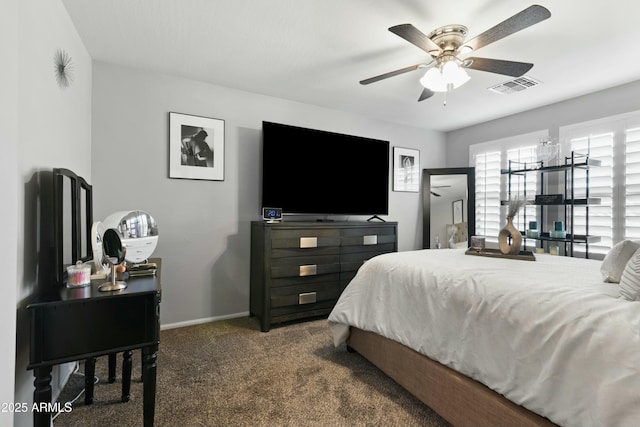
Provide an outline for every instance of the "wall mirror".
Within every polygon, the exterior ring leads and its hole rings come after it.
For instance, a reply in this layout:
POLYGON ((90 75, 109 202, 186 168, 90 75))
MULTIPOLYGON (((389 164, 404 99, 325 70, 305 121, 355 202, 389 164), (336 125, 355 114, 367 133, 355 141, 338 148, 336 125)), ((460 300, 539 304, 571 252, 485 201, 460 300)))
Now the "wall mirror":
POLYGON ((66 279, 66 266, 74 264, 78 261, 86 261, 92 259, 91 237, 90 233, 93 215, 92 206, 92 187, 81 177, 69 170, 56 167, 53 171, 53 218, 53 239, 55 247, 54 255, 55 259, 55 280, 57 284, 63 284, 66 279))
POLYGON ((448 168, 424 169, 422 178, 423 216, 423 249, 437 248, 439 242, 441 248, 450 248, 450 238, 453 234, 455 247, 468 247, 470 236, 475 235, 475 168, 448 168))

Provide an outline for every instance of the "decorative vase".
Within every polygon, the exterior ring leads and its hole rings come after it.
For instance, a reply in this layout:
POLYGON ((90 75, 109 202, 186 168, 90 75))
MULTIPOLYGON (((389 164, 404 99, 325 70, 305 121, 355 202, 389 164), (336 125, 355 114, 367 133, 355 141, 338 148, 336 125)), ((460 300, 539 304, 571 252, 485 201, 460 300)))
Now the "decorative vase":
POLYGON ((507 223, 503 229, 499 233, 498 238, 499 246, 501 253, 514 255, 520 253, 522 238, 520 231, 513 225, 513 217, 507 217, 507 223), (511 238, 511 244, 509 244, 509 238, 511 238))

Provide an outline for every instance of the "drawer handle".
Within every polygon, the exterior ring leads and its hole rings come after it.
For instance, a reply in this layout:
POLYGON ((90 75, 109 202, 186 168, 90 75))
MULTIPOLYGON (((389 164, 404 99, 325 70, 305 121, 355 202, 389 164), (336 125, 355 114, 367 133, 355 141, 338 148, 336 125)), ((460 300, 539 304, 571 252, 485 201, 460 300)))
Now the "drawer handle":
POLYGON ((363 236, 363 245, 376 245, 378 242, 377 235, 367 235, 363 236))
POLYGON ((299 276, 307 276, 316 275, 317 273, 317 265, 300 265, 299 268, 299 276))
POLYGON ((307 293, 303 293, 299 294, 299 305, 306 304, 315 303, 317 299, 316 296, 316 292, 309 292, 307 293))
POLYGON ((317 242, 317 237, 300 237, 299 249, 300 248, 316 248, 318 247, 317 242))

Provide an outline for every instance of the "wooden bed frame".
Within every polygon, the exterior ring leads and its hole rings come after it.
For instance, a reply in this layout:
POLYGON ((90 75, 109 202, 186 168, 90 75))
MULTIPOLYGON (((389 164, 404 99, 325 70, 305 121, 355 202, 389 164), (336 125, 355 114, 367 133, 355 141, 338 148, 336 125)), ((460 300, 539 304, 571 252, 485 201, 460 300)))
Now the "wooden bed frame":
POLYGON ((552 422, 512 402, 484 385, 461 374, 403 345, 374 333, 351 327, 350 336, 347 342, 348 347, 363 356, 416 397, 453 425, 457 427, 468 426, 512 427, 557 426, 552 422))

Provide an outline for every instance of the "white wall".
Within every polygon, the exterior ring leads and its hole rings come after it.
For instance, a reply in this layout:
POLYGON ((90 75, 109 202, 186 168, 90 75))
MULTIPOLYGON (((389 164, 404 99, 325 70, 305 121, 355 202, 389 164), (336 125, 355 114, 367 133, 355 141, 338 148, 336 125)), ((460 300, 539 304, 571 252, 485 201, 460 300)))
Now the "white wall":
MULTIPOLYGON (((0 330, 0 340, 3 344, 3 350, 0 354, 0 402, 14 402, 15 334, 16 318, 15 309, 17 274, 17 260, 16 249, 18 245, 18 176, 17 172, 18 156, 18 114, 16 106, 18 102, 18 86, 14 84, 4 84, 0 98, 0 138, 3 150, 0 160, 0 197, 3 202, 3 207, 0 211, 0 224, 3 224, 3 243, 0 247, 0 269, 3 273, 4 286, 3 297, 0 301, 0 322, 3 326, 0 330)), ((18 82, 18 46, 15 42, 18 38, 18 7, 15 1, 1 0, 0 5, 0 52, 3 52, 4 64, 0 69, 0 82, 18 82)), ((0 425, 7 426, 13 425, 13 412, 0 412, 0 425)))
MULTIPOLYGON (((638 81, 561 102, 477 125, 450 132, 446 135, 447 143, 447 167, 464 167, 469 166, 469 146, 473 144, 501 139, 507 137, 530 133, 535 131, 549 129, 549 135, 557 137, 561 126, 592 120, 638 110, 640 95, 640 79, 638 81)), ((506 96, 526 96, 526 91, 519 94, 506 96)))
MULTIPOLYGON (((8 154, 14 153, 15 168, 2 168, 5 175, 12 170, 15 176, 7 181, 15 187, 9 194, 9 200, 17 200, 15 219, 9 221, 8 230, 16 229, 15 281, 16 287, 9 295, 15 295, 17 312, 10 310, 14 317, 17 313, 15 337, 15 396, 1 402, 33 402, 33 372, 26 369, 29 354, 28 325, 24 307, 32 297, 37 285, 46 285, 46 278, 41 277, 42 271, 37 261, 40 253, 47 249, 40 246, 37 226, 46 212, 38 213, 40 199, 51 189, 40 186, 42 173, 57 167, 68 168, 91 181, 91 59, 60 0, 15 0, 8 19, 17 26, 16 37, 9 38, 14 45, 15 57, 9 57, 6 64, 16 64, 18 71, 7 83, 3 93, 15 83, 17 99, 12 106, 17 124, 8 154), (72 86, 64 90, 58 87, 54 74, 53 56, 58 48, 65 50, 72 58, 75 79, 72 86)), ((16 413, 14 425, 33 425, 32 413, 16 413)), ((53 389, 56 394, 69 366, 62 370, 54 369, 53 389)), ((12 161, 3 147, 2 162, 12 161)))
MULTIPOLYGON (((93 150, 92 155, 95 219, 101 219, 116 210, 142 209, 150 213, 158 222, 159 240, 154 256, 163 257, 163 290, 161 323, 172 326, 249 312, 250 221, 259 219, 260 204, 260 155, 261 125, 264 120, 388 140, 395 146, 420 149, 422 167, 441 167, 444 162, 444 139, 442 133, 403 127, 337 111, 169 76, 135 70, 94 61, 93 88, 93 150), (226 120, 225 181, 199 181, 168 178, 168 115, 170 111, 226 120)), ((387 219, 399 222, 399 250, 421 248, 421 210, 419 193, 390 192, 390 213, 387 219)))

